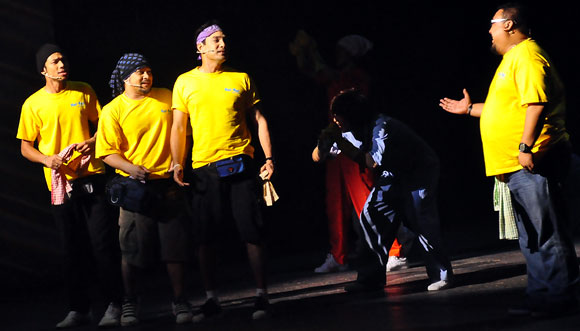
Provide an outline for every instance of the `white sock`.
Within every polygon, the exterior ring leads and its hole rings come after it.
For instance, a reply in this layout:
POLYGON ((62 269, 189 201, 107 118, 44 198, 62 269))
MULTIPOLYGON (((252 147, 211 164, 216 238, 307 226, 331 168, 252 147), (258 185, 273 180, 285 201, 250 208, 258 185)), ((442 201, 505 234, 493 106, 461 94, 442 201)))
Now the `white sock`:
POLYGON ((209 301, 209 299, 213 299, 216 303, 220 303, 219 302, 216 291, 212 291, 214 290, 210 291, 206 291, 206 297, 209 301))

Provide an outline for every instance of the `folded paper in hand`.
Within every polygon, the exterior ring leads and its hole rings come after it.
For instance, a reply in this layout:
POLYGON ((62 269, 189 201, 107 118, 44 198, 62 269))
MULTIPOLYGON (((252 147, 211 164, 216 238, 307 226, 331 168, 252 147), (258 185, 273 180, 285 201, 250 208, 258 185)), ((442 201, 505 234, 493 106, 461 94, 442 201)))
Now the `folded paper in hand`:
POLYGON ((265 179, 269 172, 265 171, 260 174, 260 176, 264 182, 263 183, 263 198, 267 206, 272 206, 274 202, 276 202, 279 198, 271 182, 270 181, 265 179))

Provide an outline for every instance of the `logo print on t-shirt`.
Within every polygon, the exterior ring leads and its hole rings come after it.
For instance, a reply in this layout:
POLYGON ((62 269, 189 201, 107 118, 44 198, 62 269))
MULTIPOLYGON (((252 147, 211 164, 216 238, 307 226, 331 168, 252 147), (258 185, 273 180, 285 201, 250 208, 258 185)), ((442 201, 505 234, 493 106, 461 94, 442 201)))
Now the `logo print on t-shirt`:
POLYGON ((241 91, 239 89, 233 88, 225 88, 225 91, 228 92, 233 92, 239 94, 241 91))
POLYGON ((73 107, 84 107, 85 105, 85 103, 81 101, 80 101, 76 103, 71 103, 70 106, 73 107))

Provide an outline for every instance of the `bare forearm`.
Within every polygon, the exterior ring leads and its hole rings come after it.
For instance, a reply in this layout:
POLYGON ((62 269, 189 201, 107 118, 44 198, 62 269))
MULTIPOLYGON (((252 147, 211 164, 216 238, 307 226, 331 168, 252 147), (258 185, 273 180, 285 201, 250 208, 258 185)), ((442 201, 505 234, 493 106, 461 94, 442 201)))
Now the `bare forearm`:
POLYGON ((185 136, 186 134, 184 129, 179 128, 174 125, 171 131, 170 146, 171 150, 172 158, 174 165, 178 164, 183 165, 185 161, 185 147, 186 143, 185 136))
POLYGON ((114 168, 117 169, 121 170, 126 173, 131 173, 132 168, 134 164, 127 160, 119 154, 111 154, 102 158, 105 163, 114 168))
POLYGON ((256 120, 258 128, 258 135, 261 147, 263 151, 266 158, 270 158, 273 156, 271 140, 268 124, 266 119, 257 108, 256 111, 256 120))
POLYGON ((468 115, 474 117, 481 117, 482 110, 484 105, 484 103, 473 103, 472 106, 472 108, 468 115))
POLYGON ((48 156, 50 155, 46 155, 42 153, 37 149, 34 146, 33 142, 25 141, 23 140, 21 143, 21 154, 27 159, 32 162, 43 164, 45 166, 46 166, 45 161, 48 156))
POLYGON ((264 123, 259 125, 258 135, 259 135, 260 144, 264 153, 265 157, 268 158, 272 157, 272 147, 270 135, 268 127, 266 122, 264 120, 264 123))
POLYGON ((539 104, 534 104, 532 105, 528 105, 526 112, 526 116, 524 125, 524 129, 521 142, 522 142, 529 146, 533 146, 535 142, 541 131, 543 125, 543 121, 541 121, 541 117, 544 110, 544 106, 539 104))
POLYGON ((178 164, 183 165, 185 161, 186 143, 186 129, 187 125, 188 115, 174 108, 173 115, 173 122, 171 130, 170 143, 170 147, 172 156, 173 164, 178 164))

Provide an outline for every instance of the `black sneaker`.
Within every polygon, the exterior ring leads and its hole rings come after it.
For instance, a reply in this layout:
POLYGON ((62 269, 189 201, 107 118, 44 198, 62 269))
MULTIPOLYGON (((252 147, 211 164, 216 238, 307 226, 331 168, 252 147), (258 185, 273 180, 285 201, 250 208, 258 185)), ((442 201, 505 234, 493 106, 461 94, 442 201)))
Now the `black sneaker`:
POLYGON ((551 303, 542 307, 539 309, 533 309, 531 312, 531 316, 535 318, 554 318, 561 317, 578 314, 579 310, 578 302, 575 300, 568 300, 568 301, 556 303, 551 303))
POLYGON ((268 300, 265 296, 260 295, 255 298, 254 309, 254 311, 252 315, 252 319, 255 320, 261 320, 266 318, 269 316, 270 304, 268 300))
POLYGON ((208 299, 193 315, 192 322, 197 323, 201 322, 209 318, 215 317, 220 315, 222 310, 218 302, 214 299, 208 299))
POLYGON ((172 303, 172 307, 173 313, 176 319, 176 324, 183 324, 192 322, 193 317, 192 316, 191 307, 188 301, 186 300, 180 300, 172 303))
POLYGON ((137 315, 138 315, 138 308, 137 301, 133 299, 128 299, 126 298, 122 305, 122 309, 120 321, 121 326, 132 326, 138 324, 139 322, 137 315))
POLYGON ((508 309, 508 314, 515 316, 529 316, 537 318, 552 318, 566 316, 576 314, 578 313, 578 305, 573 303, 559 304, 548 305, 542 306, 531 306, 527 301, 522 304, 517 306, 513 306, 508 309))

